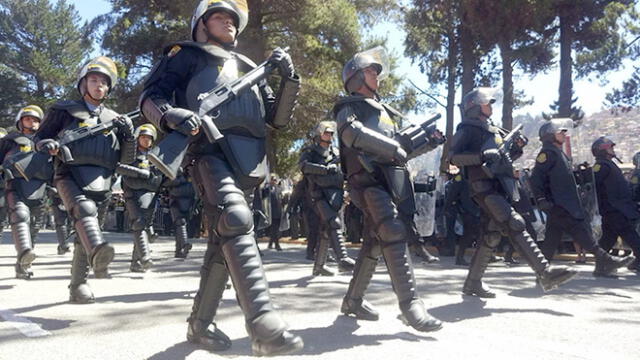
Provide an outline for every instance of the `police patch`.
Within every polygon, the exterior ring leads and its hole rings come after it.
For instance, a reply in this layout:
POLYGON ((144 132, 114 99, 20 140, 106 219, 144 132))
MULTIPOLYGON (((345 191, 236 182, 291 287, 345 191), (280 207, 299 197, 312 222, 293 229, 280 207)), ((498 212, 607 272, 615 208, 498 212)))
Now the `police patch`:
POLYGON ((170 57, 170 58, 174 56, 181 50, 181 46, 177 45, 174 45, 166 56, 170 57))
POLYGON ((547 157, 546 153, 542 152, 537 156, 536 161, 539 163, 545 163, 547 161, 547 157))
POLYGON ((593 171, 595 172, 599 172, 601 169, 601 165, 599 164, 595 164, 593 167, 593 171))
POLYGON ((631 179, 631 183, 634 184, 634 185, 639 183, 639 180, 637 176, 633 176, 631 179))
POLYGON ((32 151, 32 147, 29 145, 21 145, 19 148, 20 152, 28 152, 32 151))
POLYGON ((456 180, 454 181, 460 181, 462 180, 462 176, 460 175, 456 175, 454 179, 456 180))
POLYGON ((495 134, 495 142, 499 147, 503 142, 503 138, 499 134, 495 134))

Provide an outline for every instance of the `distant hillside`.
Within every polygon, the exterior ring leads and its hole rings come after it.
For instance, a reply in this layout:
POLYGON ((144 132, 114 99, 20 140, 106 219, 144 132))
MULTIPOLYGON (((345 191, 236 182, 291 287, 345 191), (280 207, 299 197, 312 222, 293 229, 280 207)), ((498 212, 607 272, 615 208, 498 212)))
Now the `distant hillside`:
MULTIPOLYGON (((616 151, 619 157, 625 162, 631 162, 633 155, 640 150, 640 110, 634 109, 627 113, 613 114, 608 111, 598 112, 584 118, 581 125, 572 130, 571 141, 574 164, 586 161, 593 164, 593 157, 591 153, 591 144, 600 136, 609 136, 616 144, 616 151)), ((541 116, 535 118, 530 115, 514 117, 514 124, 524 123, 523 131, 530 141, 522 158, 516 162, 516 167, 532 167, 541 144, 538 138, 538 128, 546 121, 541 116)))

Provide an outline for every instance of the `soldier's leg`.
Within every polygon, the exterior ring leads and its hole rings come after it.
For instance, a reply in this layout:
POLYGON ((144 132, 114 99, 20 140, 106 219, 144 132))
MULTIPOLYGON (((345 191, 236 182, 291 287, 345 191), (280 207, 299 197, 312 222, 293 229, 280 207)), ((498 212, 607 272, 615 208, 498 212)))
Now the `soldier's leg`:
POLYGON ((69 286, 70 296, 70 302, 83 304, 88 303, 93 303, 95 300, 94 296, 87 282, 87 280, 89 269, 89 261, 84 246, 80 244, 76 236, 76 240, 74 243, 74 249, 71 267, 71 281, 69 286))
POLYGON ((592 233, 587 222, 583 220, 578 220, 568 216, 566 218, 566 226, 565 231, 587 251, 593 254, 596 259, 593 275, 597 277, 616 277, 617 269, 630 265, 636 259, 631 255, 623 257, 614 256, 610 255, 607 251, 600 247, 593 238, 592 233))
POLYGON ((512 244, 537 275, 537 280, 545 291, 550 290, 570 280, 577 272, 566 267, 562 266, 550 266, 548 262, 542 254, 536 244, 526 231, 524 219, 510 205, 505 198, 497 194, 489 194, 484 196, 480 204, 484 210, 501 229, 501 232, 509 236, 512 244))
POLYGON ((623 214, 616 214, 619 216, 603 216, 602 221, 603 235, 600 241, 600 245, 604 250, 608 252, 616 241, 610 241, 603 241, 607 235, 609 240, 611 238, 616 239, 619 235, 625 243, 631 248, 635 257, 634 261, 628 265, 629 270, 639 271, 638 260, 640 257, 640 237, 636 231, 635 222, 628 219, 623 214))
POLYGON ((545 233, 544 240, 541 246, 541 250, 543 254, 548 261, 552 261, 555 254, 561 241, 563 234, 563 228, 561 224, 561 219, 556 215, 549 213, 545 227, 545 233))
POLYGON ((67 225, 67 218, 68 218, 66 210, 61 209, 62 203, 58 197, 57 201, 54 197, 51 208, 53 213, 56 235, 58 243, 57 251, 59 256, 70 251, 70 247, 68 242, 69 232, 67 225))
MULTIPOLYGON (((467 295, 472 295, 484 298, 493 298, 497 295, 481 281, 494 253, 494 251, 501 241, 501 234, 498 230, 494 222, 483 213, 481 223, 482 229, 480 238, 470 263, 467 277, 463 286, 463 293, 467 295)), ((465 226, 465 232, 467 231, 465 226)))
POLYGON ((420 331, 433 331, 442 328, 442 323, 428 314, 425 305, 419 298, 416 289, 413 267, 407 246, 407 241, 410 236, 408 225, 400 217, 388 192, 380 187, 367 187, 363 193, 363 198, 366 205, 366 212, 370 215, 375 231, 376 236, 379 240, 382 248, 382 254, 389 272, 394 291, 398 299, 400 309, 404 318, 409 325, 420 331))
POLYGON ((12 236, 17 254, 17 261, 15 266, 16 278, 25 279, 29 279, 34 273, 30 270, 32 262, 35 260, 36 255, 33 251, 30 233, 30 209, 19 197, 19 195, 10 190, 6 195, 7 204, 9 208, 9 214, 12 236))
MULTIPOLYGON (((606 251, 609 252, 615 244, 619 235, 615 226, 613 217, 606 215, 602 216, 602 235, 598 242, 599 246, 606 251)), ((617 215, 622 216, 621 213, 617 215)))
POLYGON ((43 201, 37 205, 30 207, 31 216, 30 225, 30 234, 31 238, 32 248, 35 248, 37 237, 42 226, 45 220, 44 215, 45 217, 45 206, 43 201))
POLYGON ((329 243, 335 253, 340 271, 349 271, 353 270, 355 263, 348 255, 342 234, 342 226, 339 213, 332 208, 326 200, 316 200, 314 206, 318 217, 323 224, 324 236, 326 236, 329 243))
POLYGON ((426 246, 415 229, 410 229, 409 234, 409 239, 408 244, 411 252, 417 256, 425 262, 430 263, 438 262, 440 260, 439 257, 432 255, 426 248, 426 246))
POLYGON ((73 219, 76 234, 89 257, 90 264, 92 267, 96 278, 101 278, 108 277, 108 266, 114 257, 114 248, 104 240, 100 227, 98 219, 98 211, 95 201, 88 199, 71 178, 62 177, 55 180, 55 185, 66 208, 73 219))
POLYGON ((364 295, 374 273, 379 258, 381 254, 381 250, 376 238, 371 234, 372 230, 368 225, 369 221, 365 217, 364 225, 362 246, 355 264, 353 275, 346 294, 343 300, 341 308, 341 312, 346 315, 354 314, 356 318, 364 320, 370 320, 374 321, 379 319, 379 313, 364 299, 364 295))
POLYGON ((231 341, 227 335, 219 329, 213 321, 222 298, 228 278, 228 273, 220 247, 220 241, 215 236, 214 232, 209 229, 208 234, 209 238, 204 258, 203 264, 200 270, 200 282, 198 291, 195 297, 191 314, 188 319, 188 327, 187 338, 190 342, 200 344, 213 351, 223 351, 231 347, 231 341))
POLYGON ((132 260, 130 268, 131 272, 145 272, 153 263, 151 257, 148 235, 146 231, 147 223, 145 213, 141 199, 134 197, 128 197, 125 204, 129 214, 130 228, 133 234, 133 241, 134 245, 132 253, 132 260))
POLYGON ((188 254, 192 247, 192 244, 188 242, 188 238, 187 223, 186 218, 181 217, 174 220, 175 230, 175 250, 174 257, 179 258, 187 258, 188 254))
POLYGON ((304 214, 303 216, 306 229, 306 237, 307 241, 306 252, 306 259, 314 259, 316 247, 317 247, 319 236, 319 226, 313 226, 314 222, 314 212, 310 209, 304 209, 304 214))
POLYGON ((329 245, 328 233, 329 229, 327 225, 323 224, 319 233, 318 245, 317 250, 315 256, 313 269, 312 274, 314 276, 331 276, 336 275, 326 265, 327 257, 328 253, 329 245))
POLYGON ((227 162, 214 156, 204 156, 197 161, 194 170, 200 193, 204 195, 203 200, 211 209, 215 209, 214 219, 210 228, 221 241, 221 247, 236 293, 239 304, 245 316, 247 330, 252 341, 252 349, 255 356, 284 354, 300 350, 303 346, 302 339, 288 332, 286 323, 274 309, 270 298, 268 285, 255 240, 252 212, 242 191, 237 186, 231 169, 227 162))
POLYGON ((479 219, 469 214, 463 214, 462 217, 463 229, 463 233, 458 242, 458 246, 455 263, 456 265, 467 266, 471 265, 465 260, 465 253, 467 249, 471 247, 476 238, 478 238, 478 230, 481 225, 479 219))

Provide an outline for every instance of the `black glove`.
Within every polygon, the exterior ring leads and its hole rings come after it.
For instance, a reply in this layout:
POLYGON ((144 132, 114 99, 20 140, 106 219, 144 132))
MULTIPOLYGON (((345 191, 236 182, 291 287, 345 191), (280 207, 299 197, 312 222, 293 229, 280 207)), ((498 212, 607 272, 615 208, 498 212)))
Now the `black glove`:
POLYGON ((337 164, 330 164, 326 166, 327 172, 330 174, 334 174, 338 173, 339 169, 339 168, 337 164))
POLYGON ((538 199, 537 200, 537 204, 539 209, 546 212, 553 208, 554 204, 552 202, 545 198, 540 198, 538 199))
POLYGON ((295 70, 290 56, 285 50, 280 48, 276 48, 272 53, 268 61, 278 66, 281 75, 291 78, 295 75, 295 70))
POLYGON ((191 135, 191 132, 197 129, 201 126, 201 119, 194 113, 192 111, 180 108, 171 108, 163 115, 162 119, 165 125, 171 129, 179 132, 185 135, 191 135))
POLYGON ((430 141, 433 145, 440 145, 445 143, 446 142, 446 138, 442 132, 435 127, 435 125, 431 125, 427 130, 427 135, 430 141))
POLYGON ((36 149, 41 152, 47 152, 47 153, 54 150, 59 149, 60 145, 57 140, 49 139, 44 139, 39 141, 36 145, 36 149))
POLYGON ((482 161, 487 162, 494 162, 500 160, 501 156, 501 155, 498 149, 488 149, 483 151, 482 156, 482 161))
POLYGON ((114 119, 114 124, 116 128, 117 128, 119 133, 121 133, 124 137, 129 138, 133 137, 134 131, 134 127, 132 121, 128 116, 124 115, 121 115, 114 119))

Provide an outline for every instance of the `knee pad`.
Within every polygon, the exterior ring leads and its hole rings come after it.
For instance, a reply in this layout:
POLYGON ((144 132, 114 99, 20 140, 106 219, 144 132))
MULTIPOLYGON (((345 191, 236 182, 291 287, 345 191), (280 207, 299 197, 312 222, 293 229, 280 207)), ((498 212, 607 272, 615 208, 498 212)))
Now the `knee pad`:
POLYGON ((28 207, 26 205, 22 204, 18 204, 16 207, 11 210, 10 217, 11 224, 14 224, 26 222, 28 223, 30 220, 30 211, 28 207))
POLYGON ((329 220, 329 227, 333 229, 341 229, 342 227, 341 221, 339 217, 336 216, 329 220))
POLYGON ((500 243, 502 239, 502 234, 499 232, 489 232, 483 237, 485 238, 485 242, 488 247, 492 249, 494 249, 499 246, 500 243))
POLYGON ((218 218, 216 226, 216 232, 223 237, 233 237, 249 233, 253 230, 253 215, 247 204, 238 203, 233 204, 225 204, 218 218))
POLYGON ((494 194, 492 194, 485 197, 483 201, 489 214, 487 214, 497 222, 502 224, 507 223, 511 216, 512 209, 508 202, 501 196, 494 194))
POLYGON ((388 243, 392 243, 401 241, 405 241, 407 237, 407 230, 405 224, 401 220, 396 217, 384 219, 382 223, 378 227, 377 234, 381 241, 388 243))
POLYGON ((509 229, 515 232, 521 232, 525 230, 526 228, 526 223, 522 216, 516 212, 514 211, 513 211, 510 218, 508 223, 509 229))
POLYGON ((92 200, 84 199, 77 202, 73 208, 72 212, 76 220, 81 218, 97 216, 97 209, 96 205, 92 200))

